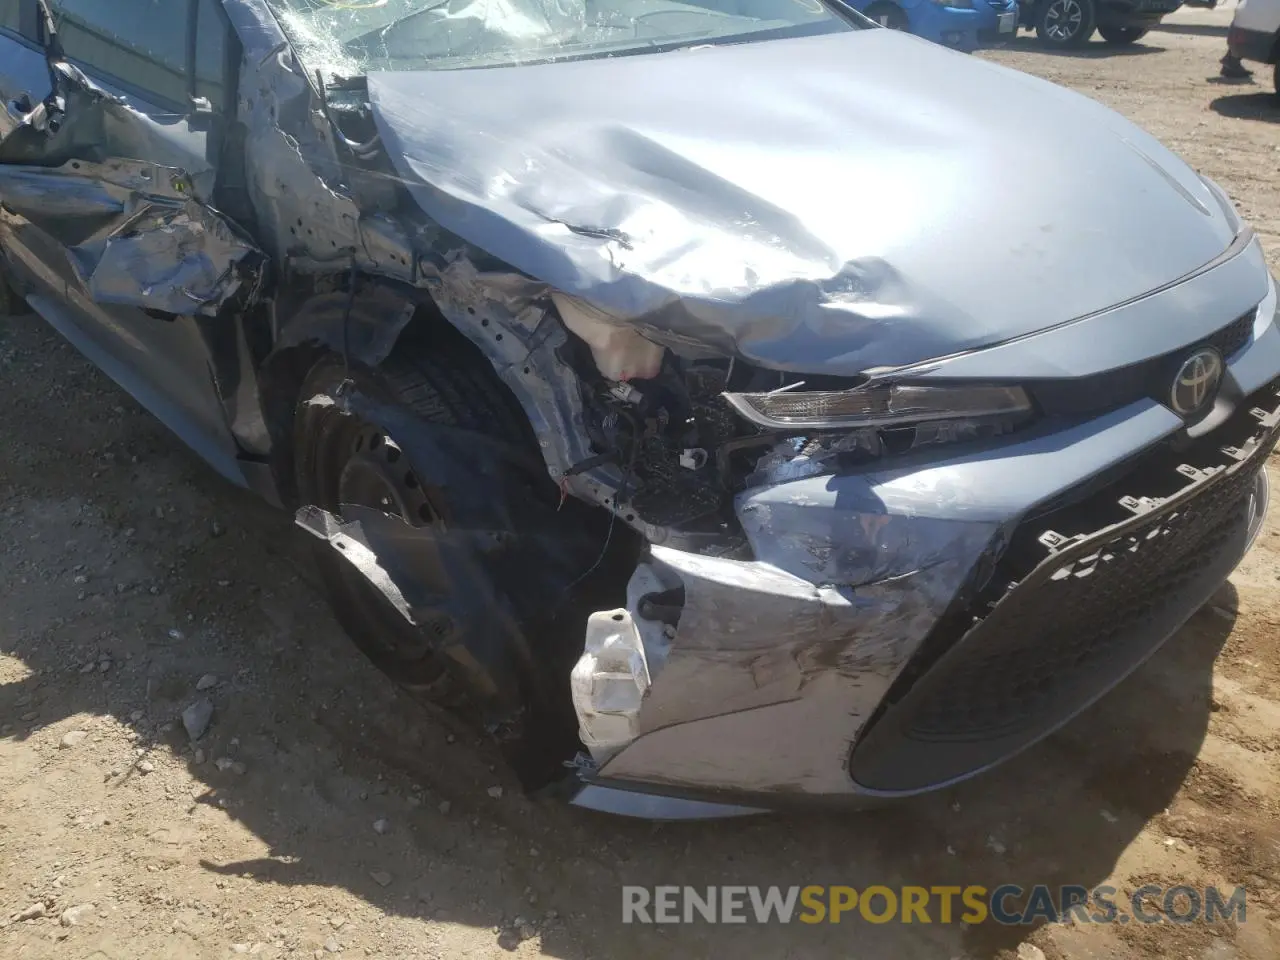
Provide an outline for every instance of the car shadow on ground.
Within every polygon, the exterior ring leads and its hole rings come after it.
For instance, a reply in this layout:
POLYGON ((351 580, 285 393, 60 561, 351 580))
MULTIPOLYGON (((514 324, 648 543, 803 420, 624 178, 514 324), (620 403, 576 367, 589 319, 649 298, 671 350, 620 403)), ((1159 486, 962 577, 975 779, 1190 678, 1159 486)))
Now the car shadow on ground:
POLYGON ((1280 123, 1280 95, 1270 91, 1257 90, 1248 92, 1226 95, 1216 98, 1210 102, 1210 108, 1224 117, 1259 121, 1271 123, 1280 123))
MULTIPOLYGON (((863 957, 988 956, 1026 940, 1034 928, 993 926, 871 924, 853 917, 836 925, 635 927, 621 924, 621 885, 901 885, 1100 884, 1147 821, 1161 815, 1191 773, 1208 725, 1214 659, 1230 632, 1235 596, 1229 585, 1137 674, 1058 734, 987 776, 943 793, 864 812, 806 812, 710 823, 656 825, 595 815, 518 794, 491 747, 434 719, 362 660, 326 613, 301 534, 283 516, 223 484, 120 394, 105 402, 129 404, 127 416, 100 415, 93 398, 55 404, 19 438, 30 459, 9 466, 10 491, 0 522, 0 649, 26 666, 25 677, 0 685, 0 716, 10 725, 2 738, 42 741, 46 765, 65 755, 48 749, 77 716, 109 717, 136 734, 136 751, 104 761, 103 810, 127 806, 134 819, 168 774, 186 769, 197 785, 181 819, 208 833, 233 828, 250 832, 267 852, 244 858, 216 845, 162 857, 154 837, 139 837, 131 855, 191 884, 208 875, 269 905, 296 886, 343 888, 384 913, 490 929, 500 944, 515 948, 519 917, 531 918, 546 954, 569 959, 728 956, 848 957, 851 941, 863 957), (198 764, 179 720, 184 706, 207 695, 216 709, 198 764), (86 496, 78 475, 113 450, 98 487, 131 491, 123 503, 86 496), (88 417, 94 437, 91 454, 65 444, 88 417), (193 685, 206 672, 220 679, 202 694, 193 685), (156 762, 154 773, 140 771, 143 754, 156 762)), ((70 396, 98 376, 48 334, 44 372, 70 396)), ((45 390, 25 379, 9 391, 45 390)))
POLYGON ((1201 36, 1217 36, 1225 39, 1228 33, 1228 26, 1224 25, 1161 22, 1151 28, 1152 32, 1157 32, 1201 36))
POLYGON ((1108 44, 1095 38, 1081 47, 1073 48, 1055 48, 1043 46, 1033 35, 1027 34, 1005 43, 1006 49, 1024 53, 1037 53, 1049 56, 1082 59, 1101 59, 1115 57, 1125 57, 1140 56, 1164 52, 1167 48, 1153 44, 1146 40, 1142 40, 1130 45, 1120 46, 1108 44))

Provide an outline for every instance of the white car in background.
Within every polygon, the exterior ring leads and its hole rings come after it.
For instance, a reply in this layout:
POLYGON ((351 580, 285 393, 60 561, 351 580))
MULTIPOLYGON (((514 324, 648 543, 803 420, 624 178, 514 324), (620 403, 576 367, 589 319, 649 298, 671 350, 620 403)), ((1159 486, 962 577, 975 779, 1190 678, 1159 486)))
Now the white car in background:
POLYGON ((1274 82, 1277 96, 1280 96, 1280 23, 1280 0, 1241 0, 1236 10, 1228 35, 1228 44, 1230 52, 1240 59, 1274 65, 1274 82))

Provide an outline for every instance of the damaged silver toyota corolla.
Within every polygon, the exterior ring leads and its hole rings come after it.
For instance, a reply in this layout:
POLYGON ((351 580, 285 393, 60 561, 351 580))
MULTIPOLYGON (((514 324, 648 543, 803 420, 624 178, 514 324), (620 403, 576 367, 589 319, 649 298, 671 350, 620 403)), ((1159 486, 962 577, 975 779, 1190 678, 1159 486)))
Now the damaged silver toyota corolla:
POLYGON ((1278 299, 1257 241, 1220 189, 1112 112, 1053 85, 877 27, 832 0, 193 0, 11 0, 0 5, 0 239, 8 284, 225 475, 288 507, 311 536, 334 610, 361 648, 400 684, 489 728, 530 786, 554 784, 583 806, 651 816, 713 815, 779 805, 784 799, 906 795, 966 779, 1044 737, 1134 669, 1213 592, 1251 544, 1267 503, 1264 461, 1280 429, 1278 299))

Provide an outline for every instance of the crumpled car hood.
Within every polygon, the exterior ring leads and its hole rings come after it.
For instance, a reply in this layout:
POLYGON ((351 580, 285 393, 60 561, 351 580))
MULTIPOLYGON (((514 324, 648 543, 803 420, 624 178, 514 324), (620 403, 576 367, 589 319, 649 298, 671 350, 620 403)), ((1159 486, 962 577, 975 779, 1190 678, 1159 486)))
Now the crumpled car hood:
POLYGON ((1156 141, 1110 110, 1051 84, 885 30, 525 67, 371 74, 369 96, 384 143, 419 206, 442 226, 537 280, 574 294, 670 343, 690 340, 772 368, 841 375, 933 358, 1027 334, 1114 305, 1181 277, 1222 253, 1235 233, 1234 219, 1192 171, 1156 141))

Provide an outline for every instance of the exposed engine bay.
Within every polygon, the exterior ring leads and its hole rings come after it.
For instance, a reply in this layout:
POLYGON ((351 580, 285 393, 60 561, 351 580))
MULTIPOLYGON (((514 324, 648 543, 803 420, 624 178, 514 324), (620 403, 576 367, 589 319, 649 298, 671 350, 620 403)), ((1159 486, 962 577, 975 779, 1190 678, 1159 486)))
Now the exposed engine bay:
MULTIPOLYGON (((865 385, 865 379, 802 376, 723 359, 686 359, 643 340, 646 349, 656 349, 656 361, 649 359, 642 378, 608 379, 600 369, 621 369, 617 359, 632 345, 593 349, 587 340, 573 335, 562 348, 562 357, 580 379, 586 430, 597 455, 570 468, 567 477, 608 464, 622 471, 622 478, 615 500, 625 508, 624 519, 670 530, 683 548, 720 556, 747 556, 732 508, 733 496, 750 487, 857 465, 931 445, 992 438, 1013 430, 1031 420, 1030 412, 869 428, 800 430, 754 423, 736 408, 731 398, 746 395, 803 397, 845 394, 865 385)), ((579 323, 565 323, 573 333, 586 332, 579 323)), ((616 333, 641 340, 634 332, 618 329, 616 333)))

